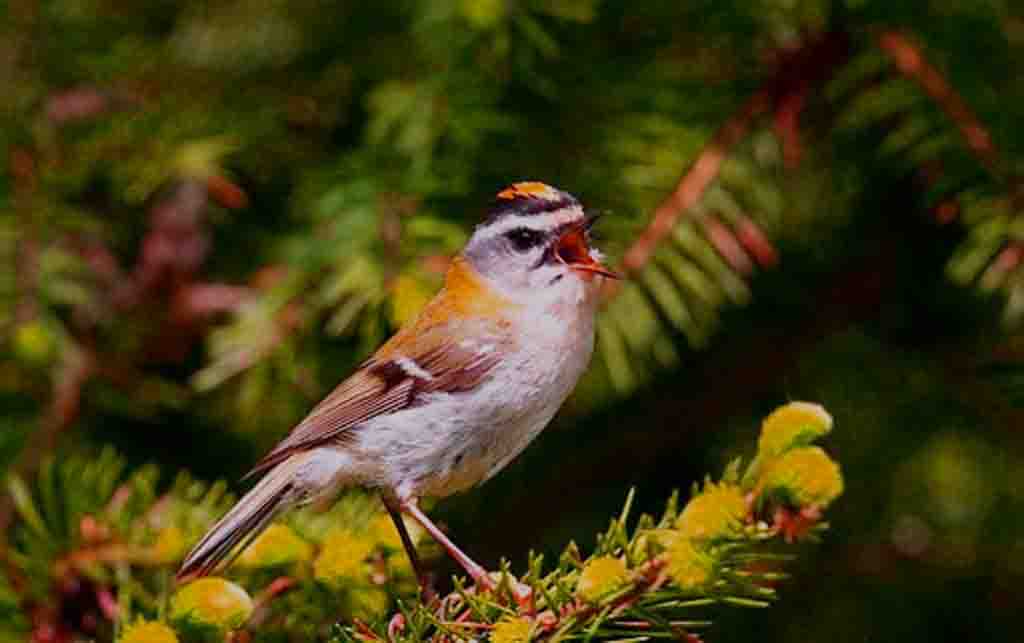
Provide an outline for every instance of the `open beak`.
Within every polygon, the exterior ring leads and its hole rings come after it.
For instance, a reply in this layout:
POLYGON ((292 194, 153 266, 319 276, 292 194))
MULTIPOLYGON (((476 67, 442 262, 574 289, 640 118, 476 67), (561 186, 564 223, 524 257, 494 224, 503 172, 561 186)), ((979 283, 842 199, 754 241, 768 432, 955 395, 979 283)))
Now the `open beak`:
POLYGON ((613 279, 621 279, 621 277, 604 266, 592 257, 587 240, 587 231, 590 226, 586 224, 585 225, 573 228, 562 235, 557 242, 555 250, 557 258, 574 270, 596 274, 613 279))

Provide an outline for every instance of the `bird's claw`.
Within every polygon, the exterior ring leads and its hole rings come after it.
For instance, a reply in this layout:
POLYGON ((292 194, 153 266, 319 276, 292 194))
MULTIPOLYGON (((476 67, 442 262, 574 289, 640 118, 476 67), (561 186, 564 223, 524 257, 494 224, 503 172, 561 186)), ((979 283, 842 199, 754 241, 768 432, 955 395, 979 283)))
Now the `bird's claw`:
POLYGON ((475 584, 480 591, 495 593, 502 587, 506 587, 509 593, 521 610, 532 611, 534 594, 532 589, 529 585, 520 582, 513 576, 504 572, 493 572, 484 574, 474 579, 475 584))

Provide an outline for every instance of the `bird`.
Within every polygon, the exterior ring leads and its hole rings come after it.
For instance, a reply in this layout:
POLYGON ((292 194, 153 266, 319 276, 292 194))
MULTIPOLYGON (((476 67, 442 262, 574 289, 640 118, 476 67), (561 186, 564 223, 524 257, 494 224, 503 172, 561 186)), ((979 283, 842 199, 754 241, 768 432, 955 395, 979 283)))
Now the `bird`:
POLYGON ((494 581, 484 568, 463 552, 418 506, 422 498, 443 498, 466 490, 493 477, 530 444, 554 416, 588 366, 594 347, 595 321, 603 281, 620 277, 604 265, 602 253, 591 245, 591 228, 598 217, 588 213, 573 195, 539 181, 523 181, 502 189, 460 253, 451 260, 441 289, 413 320, 407 323, 319 403, 247 475, 263 477, 190 549, 176 577, 182 583, 211 573, 228 563, 284 510, 332 496, 344 488, 361 487, 378 492, 396 528, 421 586, 427 581, 402 515, 408 516, 440 544, 480 588, 494 589, 494 581))

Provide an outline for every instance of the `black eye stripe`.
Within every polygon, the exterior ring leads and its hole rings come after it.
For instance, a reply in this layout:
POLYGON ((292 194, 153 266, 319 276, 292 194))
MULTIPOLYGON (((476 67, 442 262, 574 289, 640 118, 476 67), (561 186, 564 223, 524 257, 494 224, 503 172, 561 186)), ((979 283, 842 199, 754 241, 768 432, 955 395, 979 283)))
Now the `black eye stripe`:
POLYGON ((538 246, 546 242, 548 235, 541 231, 523 227, 514 228, 504 233, 504 236, 515 250, 522 252, 538 246))

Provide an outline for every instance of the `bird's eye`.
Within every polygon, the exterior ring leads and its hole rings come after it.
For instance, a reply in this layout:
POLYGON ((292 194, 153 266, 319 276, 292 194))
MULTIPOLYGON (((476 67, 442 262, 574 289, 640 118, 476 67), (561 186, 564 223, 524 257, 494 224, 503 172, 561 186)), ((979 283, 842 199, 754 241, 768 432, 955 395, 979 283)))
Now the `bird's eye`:
POLYGON ((545 234, 540 231, 527 228, 515 228, 505 233, 505 236, 516 251, 523 252, 539 245, 543 243, 545 239, 545 234))

